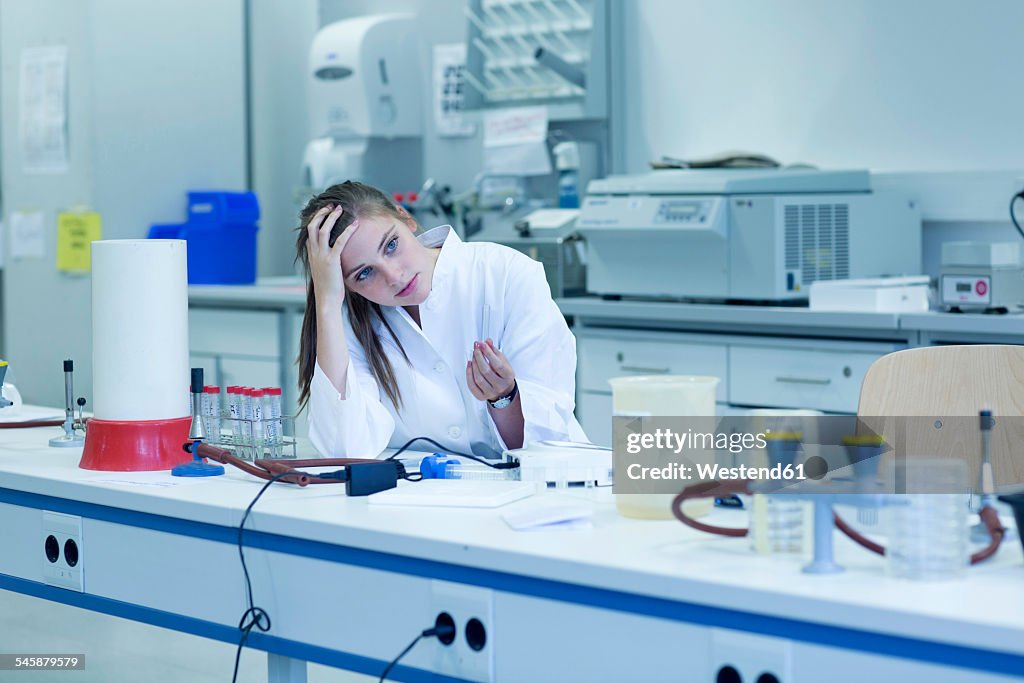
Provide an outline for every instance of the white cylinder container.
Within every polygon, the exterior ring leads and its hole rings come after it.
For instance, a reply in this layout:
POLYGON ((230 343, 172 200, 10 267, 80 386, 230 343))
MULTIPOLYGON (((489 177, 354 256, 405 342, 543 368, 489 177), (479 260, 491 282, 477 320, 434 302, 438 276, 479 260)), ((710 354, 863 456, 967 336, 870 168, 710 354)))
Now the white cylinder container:
POLYGON ((186 242, 182 240, 140 240, 99 240, 92 243, 93 408, 96 419, 127 421, 160 420, 188 417, 190 413, 189 395, 188 312, 186 242))

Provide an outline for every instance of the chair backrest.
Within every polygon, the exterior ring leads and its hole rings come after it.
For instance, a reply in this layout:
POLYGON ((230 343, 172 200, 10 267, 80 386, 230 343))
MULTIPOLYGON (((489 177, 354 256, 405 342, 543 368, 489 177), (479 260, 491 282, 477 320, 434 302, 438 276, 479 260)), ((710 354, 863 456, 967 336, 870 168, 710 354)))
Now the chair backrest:
POLYGON ((1006 485, 1024 482, 1024 346, 1006 345, 966 345, 917 348, 888 354, 871 365, 863 380, 857 413, 875 431, 883 434, 891 444, 902 437, 908 455, 929 455, 966 458, 973 483, 978 471, 981 443, 978 414, 981 409, 990 409, 996 422, 991 441, 992 458, 997 484, 1006 485), (897 436, 897 417, 914 417, 932 418, 904 421, 902 434, 897 436))

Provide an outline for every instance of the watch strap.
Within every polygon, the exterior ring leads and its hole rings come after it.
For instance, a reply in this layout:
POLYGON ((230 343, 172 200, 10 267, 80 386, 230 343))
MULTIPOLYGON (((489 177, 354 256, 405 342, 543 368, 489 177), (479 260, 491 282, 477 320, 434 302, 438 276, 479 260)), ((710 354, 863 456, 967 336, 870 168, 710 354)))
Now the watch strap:
POLYGON ((506 407, 512 403, 518 392, 518 386, 516 381, 514 381, 511 391, 506 395, 487 402, 490 406, 497 409, 501 409, 506 407))

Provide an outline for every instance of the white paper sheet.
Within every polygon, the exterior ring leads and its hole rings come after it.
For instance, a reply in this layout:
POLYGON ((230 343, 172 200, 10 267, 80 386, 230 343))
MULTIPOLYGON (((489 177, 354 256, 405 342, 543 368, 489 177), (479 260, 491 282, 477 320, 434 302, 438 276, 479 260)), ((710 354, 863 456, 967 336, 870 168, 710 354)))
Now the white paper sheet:
POLYGON ((20 100, 20 137, 24 173, 65 173, 68 169, 67 104, 67 46, 62 46, 24 48, 21 53, 19 94, 20 100))
POLYGON ((45 250, 43 211, 16 211, 11 213, 9 217, 10 241, 10 254, 12 259, 27 258, 44 258, 45 250))
MULTIPOLYGON (((217 478, 215 477, 178 477, 171 475, 169 471, 157 471, 155 472, 106 472, 84 479, 90 483, 130 487, 151 488, 165 488, 195 484, 217 478)), ((186 455, 182 462, 188 459, 186 455)))
POLYGON ((545 175, 551 173, 552 169, 546 142, 548 123, 546 107, 541 106, 495 110, 487 112, 484 119, 484 169, 486 173, 516 175, 545 175))

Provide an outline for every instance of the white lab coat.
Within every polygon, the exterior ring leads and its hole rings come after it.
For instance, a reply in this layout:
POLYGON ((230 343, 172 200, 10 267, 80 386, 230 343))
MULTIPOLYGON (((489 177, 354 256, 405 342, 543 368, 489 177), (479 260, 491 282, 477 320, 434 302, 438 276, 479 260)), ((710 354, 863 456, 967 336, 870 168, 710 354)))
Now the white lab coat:
MULTIPOLYGON (((352 331, 347 312, 343 315, 350 354, 344 400, 317 363, 309 392, 309 434, 314 447, 325 457, 377 457, 385 447, 399 447, 413 437, 426 436, 455 451, 495 457, 506 447, 483 401, 475 399, 466 385, 465 367, 475 343, 490 336, 505 355, 516 374, 524 418, 524 443, 544 439, 588 441, 574 414, 576 356, 575 339, 551 297, 542 265, 514 249, 488 242, 463 242, 449 225, 423 232, 417 239, 427 247, 441 246, 429 295, 419 309, 422 330, 402 307, 380 307, 412 363, 407 363, 379 320, 376 327, 396 376, 404 405, 397 411, 371 374, 365 353, 352 331)), ((433 450, 429 443, 419 442, 410 447, 415 450, 433 450)))

